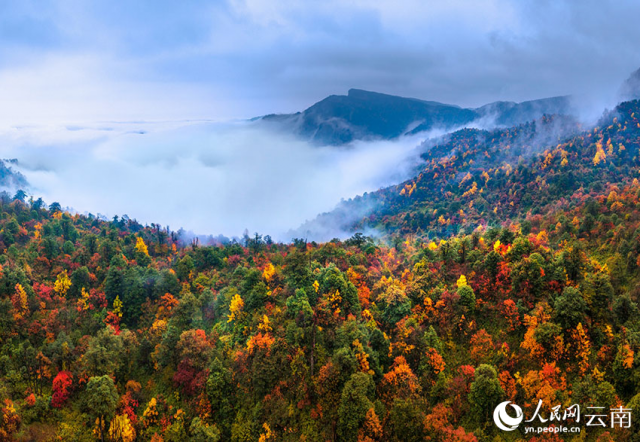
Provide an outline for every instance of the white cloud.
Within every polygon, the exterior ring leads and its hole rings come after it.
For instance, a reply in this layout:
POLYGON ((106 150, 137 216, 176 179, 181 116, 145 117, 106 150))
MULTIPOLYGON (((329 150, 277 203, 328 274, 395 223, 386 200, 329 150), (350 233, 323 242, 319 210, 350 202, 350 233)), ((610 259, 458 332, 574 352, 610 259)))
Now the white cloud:
POLYGON ((17 157, 35 195, 43 197, 47 202, 57 201, 80 212, 100 213, 109 216, 126 214, 144 223, 157 223, 177 229, 181 227, 203 234, 241 235, 245 228, 286 240, 285 232, 324 211, 330 210, 343 198, 351 197, 406 178, 420 138, 415 137, 395 142, 360 142, 347 149, 313 147, 307 143, 249 123, 227 124, 199 124, 173 126, 130 124, 109 127, 101 126, 71 131, 56 127, 15 129, 0 134, 2 157, 17 157))
POLYGON ((595 94, 600 101, 609 99, 627 75, 640 65, 639 30, 636 21, 640 6, 635 1, 605 2, 542 1, 460 0, 445 2, 410 0, 293 1, 235 0, 220 2, 197 1, 182 3, 148 1, 126 2, 99 0, 88 2, 69 0, 36 7, 34 1, 0 5, 0 97, 3 101, 0 119, 17 124, 25 120, 54 121, 204 118, 224 119, 299 110, 331 94, 343 93, 353 87, 468 106, 482 105, 495 100, 524 100, 564 94, 595 94))

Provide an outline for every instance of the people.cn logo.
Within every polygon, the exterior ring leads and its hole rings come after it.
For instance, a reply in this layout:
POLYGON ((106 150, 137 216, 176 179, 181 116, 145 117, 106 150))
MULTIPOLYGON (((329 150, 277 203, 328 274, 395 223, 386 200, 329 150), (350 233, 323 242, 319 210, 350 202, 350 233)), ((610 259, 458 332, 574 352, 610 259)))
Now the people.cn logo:
POLYGON ((505 431, 511 431, 515 430, 522 421, 524 417, 522 409, 517 405, 513 404, 512 405, 510 401, 506 401, 499 404, 495 409, 493 415, 494 421, 497 427, 505 431), (506 407, 510 404, 516 412, 516 416, 512 417, 508 414, 506 407))

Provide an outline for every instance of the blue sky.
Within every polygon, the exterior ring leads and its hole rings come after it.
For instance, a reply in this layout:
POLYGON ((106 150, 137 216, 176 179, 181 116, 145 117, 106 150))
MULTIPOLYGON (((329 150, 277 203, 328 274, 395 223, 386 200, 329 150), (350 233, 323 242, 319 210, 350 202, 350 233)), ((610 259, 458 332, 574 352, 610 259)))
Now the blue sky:
POLYGON ((343 94, 351 87, 472 106, 495 100, 523 100, 562 94, 584 94, 603 102, 617 90, 621 81, 640 66, 640 26, 640 3, 631 1, 550 1, 456 0, 444 2, 417 0, 281 1, 263 0, 189 1, 34 1, 0 2, 0 121, 11 124, 111 120, 154 120, 192 118, 220 119, 245 118, 266 113, 298 111, 330 94, 343 94))

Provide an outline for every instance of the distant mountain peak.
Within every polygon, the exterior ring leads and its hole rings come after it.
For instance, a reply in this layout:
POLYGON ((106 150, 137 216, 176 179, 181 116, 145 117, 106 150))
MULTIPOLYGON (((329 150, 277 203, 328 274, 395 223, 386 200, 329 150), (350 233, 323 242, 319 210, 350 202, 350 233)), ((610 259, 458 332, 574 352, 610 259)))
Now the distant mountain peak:
MULTIPOLYGON (((347 97, 360 100, 396 100, 409 101, 438 106, 443 106, 460 109, 462 108, 456 105, 410 97, 406 97, 389 94, 361 89, 353 88, 348 90, 347 97)), ((332 95, 333 97, 337 95, 332 95)))
POLYGON ((366 96, 377 95, 386 95, 386 94, 355 88, 350 88, 348 91, 347 96, 352 97, 366 96))
POLYGON ((432 101, 398 96, 354 88, 350 88, 346 95, 330 95, 301 112, 287 115, 269 115, 262 118, 266 121, 275 122, 298 135, 319 144, 332 145, 340 145, 363 139, 393 139, 408 133, 414 134, 435 129, 449 130, 463 127, 482 118, 492 118, 498 126, 511 126, 534 120, 545 114, 572 115, 569 97, 556 97, 519 103, 511 102, 496 102, 474 109, 432 101))

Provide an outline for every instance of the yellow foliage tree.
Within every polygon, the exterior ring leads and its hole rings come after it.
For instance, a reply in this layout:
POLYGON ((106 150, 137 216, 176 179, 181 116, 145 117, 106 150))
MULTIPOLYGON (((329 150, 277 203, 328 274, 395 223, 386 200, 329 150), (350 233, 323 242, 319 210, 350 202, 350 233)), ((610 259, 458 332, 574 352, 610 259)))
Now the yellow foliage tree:
POLYGON ((524 322, 527 327, 527 331, 525 333, 524 338, 520 346, 521 347, 529 351, 532 358, 537 359, 541 357, 544 353, 544 348, 536 341, 535 336, 535 331, 538 324, 538 318, 535 316, 526 315, 525 313, 524 318, 524 322))
POLYGON ((15 287, 15 293, 11 298, 15 311, 14 315, 16 320, 22 318, 24 314, 28 312, 28 303, 27 294, 23 287, 20 283, 17 283, 15 287))
POLYGON ((272 263, 268 263, 263 272, 263 276, 266 281, 269 282, 271 281, 276 272, 276 270, 272 263))
POLYGON ((465 275, 461 275, 457 281, 457 284, 458 288, 469 285, 467 284, 467 280, 465 276, 465 275))
POLYGON ((244 302, 239 294, 235 294, 231 301, 230 308, 230 313, 228 316, 228 321, 226 322, 231 322, 237 319, 244 306, 244 302))
POLYGON ((158 416, 157 405, 157 401, 154 396, 149 402, 146 408, 143 413, 143 421, 145 428, 155 425, 157 422, 158 416))
POLYGON ((471 188, 465 192, 464 193, 462 196, 465 197, 474 195, 477 191, 477 183, 475 182, 473 182, 471 188))
POLYGON ((122 317, 122 310, 123 304, 119 297, 119 295, 117 295, 113 303, 113 313, 119 317, 122 317))
POLYGON ((135 250, 138 252, 147 256, 149 256, 148 249, 143 239, 144 238, 138 237, 136 243, 135 250))
POLYGON ((68 290, 72 285, 71 281, 68 276, 66 271, 64 271, 58 275, 54 284, 54 291, 60 296, 65 296, 68 290))
POLYGON ((28 307, 27 298, 27 294, 22 285, 18 283, 15 287, 16 292, 19 302, 19 306, 22 311, 26 311, 28 307))
POLYGON ((360 340, 356 339, 352 344, 353 347, 356 353, 356 358, 358 362, 360 367, 360 371, 373 375, 375 374, 373 370, 370 369, 370 365, 368 359, 368 354, 364 350, 364 348, 360 340))
POLYGON ((603 148, 602 142, 598 142, 597 144, 596 142, 596 154, 593 159, 593 163, 595 167, 596 166, 600 164, 601 162, 606 161, 606 154, 603 148))
POLYGON ((90 306, 88 301, 89 299, 89 294, 84 287, 82 287, 80 296, 77 302, 78 309, 84 311, 84 310, 88 310, 90 306))
POLYGON ((109 428, 108 435, 110 440, 116 442, 133 442, 136 437, 136 433, 134 428, 129 418, 125 413, 121 415, 116 415, 114 419, 112 420, 109 428))
POLYGON ((259 331, 268 332, 272 331, 272 329, 270 321, 267 315, 265 314, 262 319, 258 326, 259 331))
POLYGON ((263 423, 263 428, 264 432, 262 432, 259 436, 259 442, 266 442, 270 440, 275 440, 275 436, 272 431, 270 427, 267 423, 263 423))
POLYGON ((578 363, 580 375, 585 375, 589 369, 589 360, 591 349, 591 344, 585 331, 581 323, 579 323, 574 331, 572 331, 572 337, 574 342, 576 358, 578 359, 578 363))
POLYGON ((613 155, 613 145, 611 139, 609 139, 606 144, 607 148, 607 152, 609 155, 613 155))
POLYGON ((340 293, 338 289, 332 294, 330 294, 329 298, 329 302, 334 310, 335 314, 340 312, 340 310, 339 306, 342 301, 342 298, 340 293))
POLYGON ((41 236, 42 225, 41 223, 37 223, 34 227, 34 237, 35 239, 39 239, 41 236))

